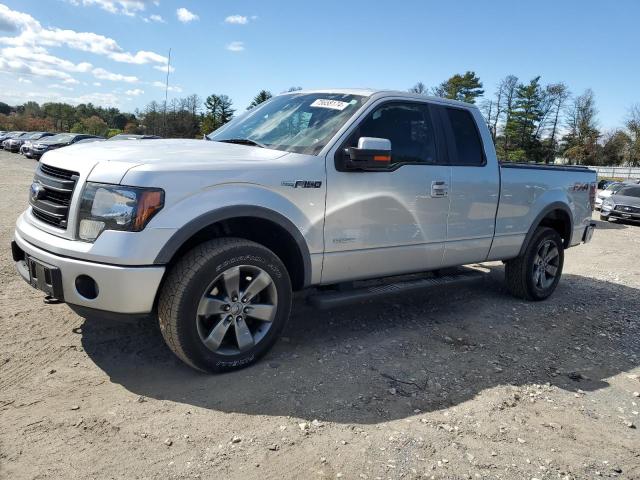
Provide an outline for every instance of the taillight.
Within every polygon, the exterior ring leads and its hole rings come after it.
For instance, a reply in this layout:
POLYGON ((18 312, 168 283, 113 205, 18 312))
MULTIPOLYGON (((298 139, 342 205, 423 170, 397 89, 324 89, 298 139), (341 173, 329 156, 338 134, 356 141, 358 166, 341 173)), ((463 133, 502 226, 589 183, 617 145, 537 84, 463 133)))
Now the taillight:
POLYGON ((595 203, 597 188, 597 184, 594 182, 590 184, 589 193, 589 200, 592 212, 595 208, 595 203))

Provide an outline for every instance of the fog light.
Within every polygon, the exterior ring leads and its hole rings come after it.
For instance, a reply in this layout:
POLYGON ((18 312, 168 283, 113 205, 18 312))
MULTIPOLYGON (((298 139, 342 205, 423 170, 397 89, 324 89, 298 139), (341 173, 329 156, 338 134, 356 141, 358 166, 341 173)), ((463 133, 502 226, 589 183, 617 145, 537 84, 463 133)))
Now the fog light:
POLYGON ((79 237, 83 240, 87 240, 91 241, 95 240, 105 227, 105 223, 100 221, 84 219, 80 221, 79 230, 79 237))
POLYGON ((99 291, 97 283, 90 276, 86 275, 81 275, 76 278, 75 282, 76 290, 81 296, 91 300, 95 299, 98 295, 99 291))

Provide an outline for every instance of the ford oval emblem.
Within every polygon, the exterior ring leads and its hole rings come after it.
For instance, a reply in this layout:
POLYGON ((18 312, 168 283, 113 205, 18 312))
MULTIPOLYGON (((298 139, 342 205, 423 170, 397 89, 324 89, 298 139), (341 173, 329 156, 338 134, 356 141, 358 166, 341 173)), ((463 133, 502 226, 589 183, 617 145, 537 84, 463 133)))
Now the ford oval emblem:
POLYGON ((33 182, 31 185, 30 190, 30 196, 32 201, 34 202, 44 197, 46 193, 46 189, 43 187, 41 183, 37 182, 33 182))

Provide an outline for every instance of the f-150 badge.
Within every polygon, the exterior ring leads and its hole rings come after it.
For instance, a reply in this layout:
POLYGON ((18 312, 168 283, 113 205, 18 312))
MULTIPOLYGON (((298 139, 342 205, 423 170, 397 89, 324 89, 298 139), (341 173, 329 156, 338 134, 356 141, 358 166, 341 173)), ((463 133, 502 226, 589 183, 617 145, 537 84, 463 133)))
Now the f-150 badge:
POLYGON ((322 184, 322 181, 300 180, 295 181, 282 181, 280 185, 295 188, 320 188, 322 184))

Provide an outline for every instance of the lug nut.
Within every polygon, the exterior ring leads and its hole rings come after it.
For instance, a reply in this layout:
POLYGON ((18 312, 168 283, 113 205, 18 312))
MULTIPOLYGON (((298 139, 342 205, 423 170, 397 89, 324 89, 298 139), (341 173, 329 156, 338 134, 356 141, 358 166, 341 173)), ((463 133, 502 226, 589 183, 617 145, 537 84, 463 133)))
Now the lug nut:
POLYGON ((242 303, 247 303, 247 298, 245 297, 241 299, 242 303))
POLYGON ((238 316, 237 318, 236 316, 236 321, 239 322, 240 322, 244 319, 243 318, 242 316, 238 316))
POLYGON ((233 302, 237 302, 238 298, 237 296, 233 296, 232 299, 233 302))
POLYGON ((223 309, 225 310, 223 311, 229 311, 231 309, 230 305, 224 305, 223 309))
POLYGON ((248 313, 250 309, 248 308, 250 307, 246 307, 243 309, 244 313, 248 313))

